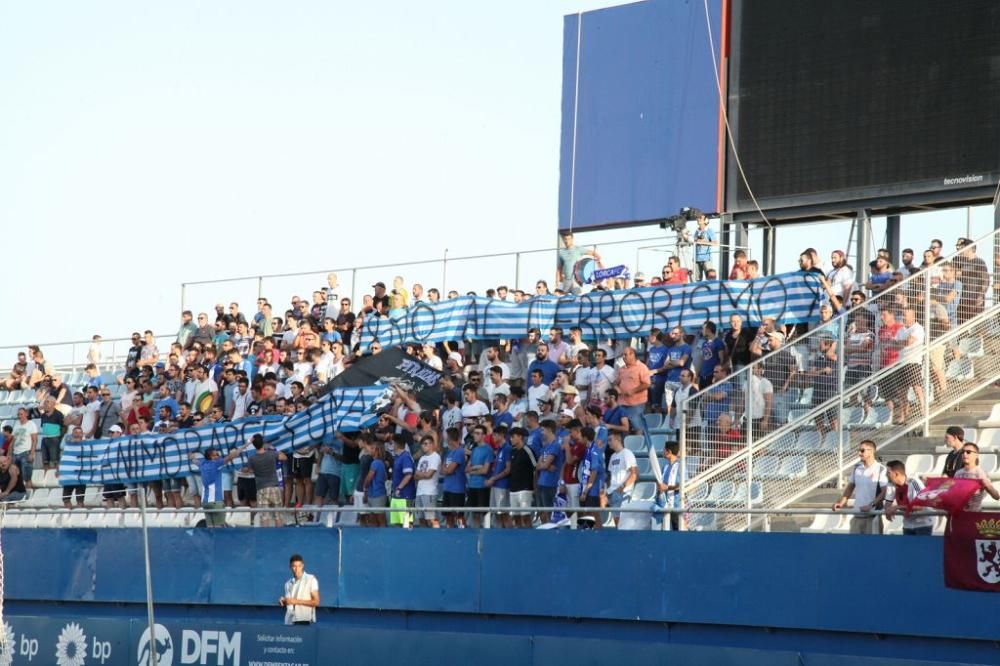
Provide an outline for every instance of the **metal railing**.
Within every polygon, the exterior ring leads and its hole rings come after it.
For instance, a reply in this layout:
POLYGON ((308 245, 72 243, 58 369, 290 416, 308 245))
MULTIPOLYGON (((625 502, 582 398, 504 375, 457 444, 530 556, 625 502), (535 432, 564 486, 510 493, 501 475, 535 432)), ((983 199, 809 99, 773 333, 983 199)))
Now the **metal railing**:
MULTIPOLYGON (((519 251, 462 256, 450 256, 445 248, 441 258, 416 260, 360 266, 350 266, 313 271, 254 275, 209 280, 189 281, 181 284, 181 310, 186 309, 189 298, 189 287, 238 283, 247 283, 256 286, 256 298, 267 296, 274 302, 281 302, 270 294, 273 288, 282 288, 281 281, 313 276, 323 280, 330 273, 337 273, 343 295, 350 293, 352 303, 356 303, 360 294, 366 293, 370 280, 387 281, 384 271, 388 269, 398 273, 405 268, 423 267, 407 279, 408 283, 417 282, 438 288, 443 298, 452 286, 448 284, 449 265, 469 261, 476 262, 478 272, 486 273, 490 277, 480 285, 462 285, 463 290, 493 288, 506 282, 512 291, 521 288, 525 258, 544 254, 526 291, 534 294, 533 285, 536 280, 546 280, 551 288, 556 288, 554 277, 558 247, 550 247, 519 251), (482 262, 498 261, 506 265, 495 271, 482 270, 482 262)), ((673 233, 660 236, 648 237, 591 244, 578 242, 577 246, 594 248, 637 244, 633 272, 640 272, 640 252, 663 248, 671 251, 677 247, 677 238, 673 233), (652 242, 656 245, 640 245, 652 242)), ((713 254, 744 249, 750 257, 751 249, 746 246, 719 243, 710 247, 713 254)), ((303 285, 298 281, 295 287, 289 288, 288 293, 301 292, 303 285)), ((215 293, 211 301, 228 297, 215 293)))
MULTIPOLYGON (((489 516, 495 520, 498 514, 534 515, 560 511, 570 515, 597 514, 606 518, 611 514, 648 515, 656 520, 649 529, 661 531, 659 518, 673 514, 681 514, 690 522, 697 522, 694 531, 713 531, 712 525, 704 521, 692 521, 693 516, 726 516, 768 518, 775 516, 800 517, 836 516, 844 518, 880 518, 887 515, 881 508, 863 513, 850 507, 836 511, 829 509, 785 508, 697 507, 676 508, 655 506, 587 507, 541 507, 537 506, 499 510, 495 508, 477 507, 375 507, 339 506, 335 504, 269 508, 231 507, 209 509, 194 507, 156 509, 87 507, 74 509, 21 507, 8 503, 3 520, 3 529, 25 527, 19 524, 24 518, 52 517, 46 522, 31 527, 52 527, 139 528, 142 512, 153 517, 152 527, 194 527, 209 514, 225 514, 228 518, 243 517, 228 526, 259 526, 251 517, 278 514, 289 517, 284 526, 308 524, 329 527, 353 527, 355 519, 362 515, 379 515, 404 514, 410 517, 411 524, 427 513, 489 516), (110 516, 117 517, 115 524, 100 524, 110 516), (70 521, 80 517, 90 524, 78 525, 70 521), (302 518, 306 514, 312 515, 311 519, 302 518), (350 516, 346 522, 341 516, 350 516)), ((942 510, 922 509, 920 516, 945 518, 948 514, 942 510)), ((762 520, 758 524, 763 531, 771 531, 770 520, 762 520)), ((575 528, 575 524, 560 522, 558 526, 575 528)), ((495 528, 489 520, 486 529, 495 528)), ((894 517, 903 518, 897 511, 894 517)), ((539 522, 531 527, 547 524, 539 522)), ((513 527, 506 529, 529 529, 513 527)))
MULTIPOLYGON (((983 293, 982 302, 959 302, 950 314, 947 326, 939 317, 942 309, 930 304, 940 291, 933 281, 940 271, 935 269, 916 273, 839 316, 754 361, 718 383, 701 389, 684 403, 679 417, 681 456, 690 475, 681 491, 692 508, 727 502, 770 509, 788 506, 824 484, 843 482, 840 475, 854 464, 853 447, 870 438, 879 450, 916 430, 926 435, 931 420, 1000 378, 1000 354, 991 353, 1000 323, 1000 303, 994 302, 988 268, 984 283, 966 285, 983 293), (881 340, 880 311, 886 307, 910 309, 925 333, 918 347, 901 354, 905 363, 886 352, 887 340, 881 340), (762 376, 774 382, 770 421, 755 413, 761 400, 749 397, 760 390, 762 376), (724 433, 712 419, 717 412, 732 412, 743 427, 724 433), (867 339, 864 328, 871 328, 873 341, 868 364, 861 342, 867 339)), ((1000 232, 994 231, 970 246, 992 250, 1000 232)), ((744 520, 725 520, 728 529, 745 529, 753 524, 749 516, 744 520)), ((968 248, 947 258, 969 252, 968 248)))

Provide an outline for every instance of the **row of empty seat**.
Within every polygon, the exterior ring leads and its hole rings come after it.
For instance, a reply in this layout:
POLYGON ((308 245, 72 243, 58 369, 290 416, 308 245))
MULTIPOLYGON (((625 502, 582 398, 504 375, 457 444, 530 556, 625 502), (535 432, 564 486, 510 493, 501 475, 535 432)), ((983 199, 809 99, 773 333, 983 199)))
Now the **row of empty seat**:
MULTIPOLYGON (((141 516, 139 510, 115 511, 98 508, 64 511, 56 513, 39 511, 31 508, 18 508, 7 511, 3 528, 137 528, 141 526, 141 516)), ((147 514, 147 526, 152 527, 170 527, 175 528, 194 527, 205 518, 204 514, 193 509, 148 509, 147 514)))

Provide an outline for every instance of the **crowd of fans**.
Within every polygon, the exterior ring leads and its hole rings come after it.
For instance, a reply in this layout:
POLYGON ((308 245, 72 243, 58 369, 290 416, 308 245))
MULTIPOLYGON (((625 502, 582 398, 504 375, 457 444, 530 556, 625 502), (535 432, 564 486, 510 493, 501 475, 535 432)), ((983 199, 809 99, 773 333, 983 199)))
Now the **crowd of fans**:
MULTIPOLYGON (((536 519, 549 522, 560 507, 598 518, 597 507, 627 504, 639 480, 638 465, 624 438, 652 426, 676 432, 680 404, 703 388, 687 439, 690 453, 701 453, 705 465, 723 458, 746 441, 747 432, 765 433, 785 422, 804 389, 811 388, 814 406, 837 394, 837 355, 845 354, 848 387, 886 366, 898 366, 881 394, 897 423, 908 419, 907 389, 914 389, 924 409, 919 369, 920 344, 965 322, 983 309, 990 278, 969 239, 958 239, 954 260, 942 261, 942 243, 934 239, 919 266, 908 248, 895 269, 886 251, 880 250, 867 283, 858 283, 843 251, 832 252, 827 270, 813 248, 800 254, 800 269, 818 274, 826 292, 814 346, 791 345, 808 329, 769 319, 753 329, 736 314, 726 322, 706 321, 699 331, 653 329, 639 339, 589 340, 579 328, 532 330, 522 339, 407 346, 407 352, 442 372, 443 404, 428 411, 402 390, 376 426, 360 433, 340 433, 284 456, 255 441, 257 462, 232 472, 226 470, 235 453, 209 450, 193 457, 190 475, 148 484, 158 506, 256 507, 414 506, 420 526, 480 526, 483 513, 465 512, 466 507, 492 508, 494 527, 529 526, 534 518, 524 508, 545 507, 536 519), (726 381, 733 372, 763 356, 744 383, 726 381), (840 339, 836 318, 846 316, 846 336, 840 339), (885 291, 914 274, 904 288, 885 291), (930 302, 923 299, 930 280, 930 302)), ((214 313, 183 311, 175 340, 161 350, 152 331, 135 332, 120 372, 108 372, 98 335, 89 349, 85 372, 71 383, 51 366, 36 345, 20 355, 1 387, 31 396, 5 430, 0 466, 0 499, 16 499, 31 490, 32 468, 57 469, 62 442, 178 429, 260 415, 290 415, 311 405, 320 389, 359 358, 358 331, 364 319, 442 298, 438 290, 394 278, 391 289, 377 281, 359 306, 339 296, 337 275, 329 274, 326 285, 280 306, 260 297, 253 313, 244 313, 237 303, 216 306, 214 313)), ((595 287, 609 289, 685 283, 695 277, 673 256, 656 279, 619 277, 595 287)), ((676 437, 668 437, 659 487, 672 507, 680 501, 676 437)), ((716 243, 702 222, 695 237, 698 278, 716 279, 704 249, 716 243)), ((107 507, 136 505, 138 488, 109 483, 101 491, 107 507)), ((755 277, 759 267, 737 250, 729 279, 755 277)), ((487 297, 518 302, 534 296, 502 285, 487 291, 487 297)), ((370 526, 406 522, 405 516, 376 511, 359 519, 370 526)), ((62 495, 66 507, 83 506, 84 487, 65 486, 62 495)), ((835 409, 815 419, 820 434, 838 429, 835 409)), ((582 253, 569 239, 561 251, 560 266, 569 266, 582 253)), ((943 358, 932 359, 934 388, 945 389, 943 358)), ((561 267, 556 295, 578 289, 561 267)), ((866 414, 876 396, 867 392, 861 402, 866 414)), ((276 512, 261 523, 281 524, 284 515, 276 512)), ((549 284, 539 279, 534 293, 549 294, 549 284)))

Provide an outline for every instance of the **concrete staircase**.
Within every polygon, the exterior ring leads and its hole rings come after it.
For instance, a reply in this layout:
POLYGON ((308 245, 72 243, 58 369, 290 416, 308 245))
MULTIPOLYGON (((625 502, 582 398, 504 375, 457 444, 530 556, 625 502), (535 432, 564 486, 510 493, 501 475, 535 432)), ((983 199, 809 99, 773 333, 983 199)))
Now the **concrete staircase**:
MULTIPOLYGON (((904 460, 909 454, 924 453, 935 454, 937 447, 942 446, 945 431, 948 427, 957 425, 966 428, 977 428, 980 421, 988 418, 994 405, 1000 402, 1000 388, 992 386, 977 393, 954 409, 933 419, 930 424, 929 437, 924 437, 921 432, 916 431, 893 442, 883 449, 878 450, 878 458, 882 463, 895 459, 904 460)), ((790 508, 814 509, 828 508, 840 497, 840 490, 832 484, 828 487, 818 488, 801 500, 793 504, 790 508)), ((812 523, 812 516, 776 516, 771 519, 770 531, 787 531, 796 532, 812 523)), ((872 431, 873 438, 877 443, 878 431, 872 431)), ((854 452, 845 452, 845 459, 854 452)))

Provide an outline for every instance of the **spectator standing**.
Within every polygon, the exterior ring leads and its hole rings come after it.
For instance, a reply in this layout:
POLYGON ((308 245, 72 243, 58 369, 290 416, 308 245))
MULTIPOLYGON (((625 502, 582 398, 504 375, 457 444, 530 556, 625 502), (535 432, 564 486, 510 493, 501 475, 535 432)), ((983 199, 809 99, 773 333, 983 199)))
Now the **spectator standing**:
POLYGON ((709 223, 708 218, 704 215, 700 215, 697 219, 697 229, 694 235, 696 270, 696 279, 699 281, 705 280, 707 276, 707 272, 711 267, 711 258, 712 248, 718 245, 716 235, 713 229, 709 227, 709 223))
MULTIPOLYGON (((254 472, 258 506, 262 508, 276 509, 283 506, 282 493, 278 483, 278 465, 287 459, 285 454, 265 447, 262 435, 256 433, 251 439, 251 443, 243 446, 239 452, 244 451, 252 445, 254 452, 248 459, 248 464, 254 472)), ((265 512, 260 515, 260 523, 262 527, 270 526, 281 527, 284 521, 280 512, 265 512)))
MULTIPOLYGON (((411 508, 415 505, 416 491, 416 481, 414 477, 415 465, 407 443, 407 438, 400 433, 395 433, 392 437, 393 454, 392 459, 391 497, 390 505, 395 508, 411 508)), ((393 512, 390 517, 390 523, 406 528, 411 526, 412 515, 410 511, 403 512, 393 512)))
POLYGON ((638 360, 634 348, 626 347, 623 354, 624 366, 618 370, 618 374, 615 385, 619 395, 619 400, 632 429, 646 431, 646 424, 643 417, 651 384, 651 374, 646 365, 638 360))
POLYGON ((343 454, 343 443, 333 435, 322 442, 319 449, 320 465, 315 487, 316 502, 320 508, 329 502, 336 504, 339 500, 341 485, 341 469, 343 454))
POLYGON ((437 445, 434 437, 426 436, 420 442, 422 454, 417 461, 416 471, 414 475, 417 481, 416 494, 416 506, 424 511, 419 512, 420 526, 439 528, 438 516, 435 508, 437 503, 439 474, 441 463, 440 455, 437 451, 437 445))
MULTIPOLYGON (((364 484, 365 502, 369 508, 382 509, 387 508, 387 491, 386 487, 388 472, 385 463, 385 451, 382 443, 373 439, 366 442, 367 450, 371 460, 364 484)), ((370 516, 370 525, 374 527, 385 527, 387 522, 387 516, 385 512, 372 512, 370 516)))
POLYGON ((956 244, 956 249, 959 253, 952 261, 957 271, 957 278, 961 280, 963 288, 959 301, 957 316, 958 324, 961 325, 983 311, 985 302, 985 296, 989 283, 989 275, 988 268, 984 260, 976 256, 976 246, 973 241, 967 238, 959 238, 956 244))
POLYGON ((710 385, 715 368, 726 361, 724 343, 717 336, 717 328, 715 323, 711 321, 706 321, 702 328, 703 341, 700 346, 701 358, 701 363, 699 367, 699 385, 703 388, 710 385))
MULTIPOLYGON (((732 367, 733 371, 737 371, 744 366, 750 363, 751 359, 750 345, 753 341, 752 331, 743 326, 743 320, 741 316, 733 313, 730 317, 730 327, 723 336, 726 356, 732 367)), ((683 338, 683 329, 680 334, 683 338)))
POLYGON ((201 507, 205 510, 206 526, 211 528, 224 527, 226 518, 224 498, 222 484, 222 467, 240 455, 235 451, 224 459, 217 449, 210 447, 205 449, 199 461, 199 455, 193 451, 189 456, 192 462, 198 465, 202 483, 201 507))
POLYGON ((285 582, 284 596, 279 599, 279 604, 286 609, 285 618, 285 625, 310 625, 316 622, 316 609, 320 604, 319 587, 316 577, 304 571, 304 561, 301 555, 295 554, 290 557, 290 569, 293 576, 285 582))
MULTIPOLYGON (((480 425, 473 428, 473 447, 465 471, 467 478, 468 502, 469 507, 486 509, 490 507, 490 487, 486 485, 494 463, 494 452, 486 440, 486 428, 480 425)), ((478 528, 483 527, 483 513, 471 512, 472 526, 478 528)))
MULTIPOLYGON (((548 420, 542 422, 541 430, 542 438, 542 451, 537 463, 538 476, 536 484, 536 490, 538 506, 548 509, 554 506, 561 473, 564 462, 564 456, 561 444, 557 437, 557 427, 554 421, 548 420)), ((543 511, 541 518, 543 523, 548 522, 550 511, 543 511)))
POLYGON ((747 263, 747 256, 745 250, 739 249, 734 252, 734 264, 730 272, 729 279, 732 280, 740 280, 747 279, 749 275, 747 263))
POLYGON ((648 344, 645 363, 650 372, 650 379, 651 383, 647 398, 651 412, 660 413, 663 407, 665 389, 667 374, 671 367, 667 366, 669 349, 664 343, 664 336, 657 328, 648 336, 648 344))
POLYGON ((954 477, 957 471, 962 468, 963 464, 962 455, 962 450, 965 443, 964 438, 964 429, 958 426, 949 426, 946 430, 944 437, 945 444, 952 449, 947 455, 945 461, 943 469, 943 474, 948 477, 954 477))
POLYGON ((592 404, 600 405, 604 403, 607 393, 613 386, 617 377, 617 373, 615 369, 612 365, 607 364, 607 351, 604 349, 598 349, 594 352, 595 364, 591 376, 592 380, 588 393, 589 399, 592 404))
POLYGON ((526 444, 528 433, 524 428, 516 427, 511 430, 510 486, 510 505, 512 510, 514 526, 518 527, 527 528, 531 526, 531 513, 527 510, 531 505, 535 492, 536 458, 533 452, 526 444))
MULTIPOLYGON (((617 508, 631 501, 635 483, 638 478, 638 470, 637 461, 633 452, 623 446, 623 439, 620 433, 610 432, 608 436, 608 445, 612 453, 608 466, 609 478, 607 490, 608 503, 612 508, 617 508)), ((616 512, 613 516, 617 527, 620 520, 620 512, 616 512)))
MULTIPOLYGON (((664 443, 663 451, 664 459, 661 472, 661 481, 657 483, 658 491, 665 494, 665 506, 670 509, 678 509, 682 507, 680 487, 682 474, 686 477, 686 472, 682 467, 678 456, 679 450, 679 444, 673 440, 664 443)), ((670 529, 677 532, 680 528, 681 515, 679 511, 675 511, 670 514, 670 529)))
POLYGON ((461 510, 465 505, 466 481, 465 471, 466 463, 466 452, 457 429, 449 429, 446 433, 446 440, 448 447, 448 452, 441 469, 441 475, 443 479, 444 506, 455 510, 445 512, 447 527, 465 527, 464 515, 461 510))
POLYGON ((969 442, 965 442, 961 450, 963 465, 955 474, 953 478, 978 479, 982 486, 970 499, 964 509, 966 511, 980 511, 984 495, 988 494, 995 500, 1000 500, 1000 492, 992 484, 987 473, 979 465, 979 450, 976 444, 969 442))
POLYGON ((580 486, 580 506, 594 510, 588 513, 594 520, 595 528, 600 529, 604 522, 604 517, 598 510, 601 506, 601 498, 604 494, 606 474, 605 459, 603 443, 597 439, 594 429, 588 426, 581 429, 580 433, 585 447, 585 453, 579 465, 578 475, 580 486))
POLYGON ((22 407, 17 410, 17 421, 13 427, 13 442, 11 446, 14 461, 17 465, 27 488, 32 488, 31 478, 38 445, 39 436, 38 429, 34 422, 29 419, 29 413, 27 408, 22 407))
POLYGON ((875 444, 870 440, 863 440, 858 449, 860 460, 852 470, 847 484, 840 499, 833 506, 834 512, 844 507, 849 499, 854 495, 854 506, 858 513, 851 522, 850 528, 851 534, 882 534, 881 522, 877 516, 873 517, 870 513, 873 509, 880 509, 888 490, 888 480, 885 466, 875 461, 875 444))
POLYGON ((561 366, 550 359, 548 344, 543 342, 538 344, 535 354, 535 358, 528 366, 528 377, 536 370, 540 371, 542 376, 542 383, 548 385, 552 383, 561 369, 561 366))
MULTIPOLYGON (((490 508, 494 510, 492 515, 502 528, 509 528, 513 527, 511 515, 508 510, 510 506, 510 492, 511 458, 513 449, 509 438, 497 447, 489 476, 485 481, 485 486, 489 489, 490 499, 490 508)), ((520 428, 509 428, 511 433, 516 429, 520 428)), ((497 524, 491 520, 491 527, 497 524)))
POLYGON ((855 279, 854 269, 847 262, 846 254, 841 250, 836 250, 831 253, 831 270, 826 274, 826 278, 832 290, 841 298, 841 302, 845 304, 848 300, 851 292, 854 289, 855 279))
POLYGON ((894 343, 900 350, 898 358, 901 368, 895 373, 897 388, 896 399, 889 404, 892 411, 893 403, 898 407, 894 420, 896 424, 902 425, 906 423, 909 413, 908 388, 913 390, 922 413, 926 411, 926 405, 922 377, 922 354, 925 338, 925 329, 916 319, 915 310, 908 307, 903 310, 903 326, 897 331, 894 343))
POLYGON ((910 501, 924 488, 924 484, 915 478, 907 478, 905 464, 897 459, 886 464, 888 481, 890 482, 886 498, 885 513, 887 519, 892 520, 898 507, 906 511, 903 522, 903 535, 921 535, 928 536, 932 534, 935 519, 920 508, 910 507, 910 501))

